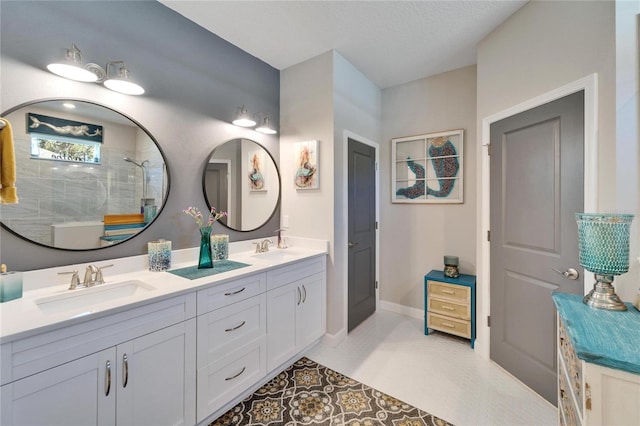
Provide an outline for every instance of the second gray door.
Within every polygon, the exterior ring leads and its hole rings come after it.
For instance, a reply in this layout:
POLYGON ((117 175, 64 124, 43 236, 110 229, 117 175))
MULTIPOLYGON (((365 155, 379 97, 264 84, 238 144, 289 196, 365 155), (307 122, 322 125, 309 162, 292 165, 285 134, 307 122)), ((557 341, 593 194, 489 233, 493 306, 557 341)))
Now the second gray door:
POLYGON ((583 211, 584 92, 579 92, 505 119, 491 125, 490 173, 491 177, 490 294, 491 316, 490 343, 490 358, 552 403, 556 405, 556 315, 551 295, 553 291, 582 294, 582 269, 578 263, 577 230, 574 214, 583 211), (567 272, 573 269, 579 273, 579 277, 567 272))
POLYGON ((352 330, 375 311, 376 307, 376 210, 375 149, 369 146, 349 138, 348 143, 348 297, 348 331, 352 330))

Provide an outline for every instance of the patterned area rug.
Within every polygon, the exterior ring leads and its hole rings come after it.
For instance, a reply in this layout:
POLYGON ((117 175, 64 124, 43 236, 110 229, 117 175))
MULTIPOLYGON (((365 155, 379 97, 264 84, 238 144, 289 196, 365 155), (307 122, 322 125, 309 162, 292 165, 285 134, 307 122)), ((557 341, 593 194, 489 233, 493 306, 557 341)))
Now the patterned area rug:
POLYGON ((366 426, 382 425, 399 426, 452 426, 448 422, 416 408, 321 365, 307 358, 302 358, 208 426, 256 425, 265 426, 287 425, 366 426))

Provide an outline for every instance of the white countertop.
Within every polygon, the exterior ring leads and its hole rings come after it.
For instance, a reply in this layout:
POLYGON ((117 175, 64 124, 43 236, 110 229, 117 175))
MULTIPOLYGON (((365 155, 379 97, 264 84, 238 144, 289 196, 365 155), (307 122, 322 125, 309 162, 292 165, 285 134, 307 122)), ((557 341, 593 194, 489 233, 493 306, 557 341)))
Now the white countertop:
MULTIPOLYGON (((230 243, 230 253, 229 260, 245 263, 249 266, 192 280, 167 272, 153 272, 148 270, 148 255, 143 255, 102 261, 93 263, 98 267, 109 264, 115 265, 103 270, 105 283, 86 289, 69 290, 70 275, 59 275, 59 273, 77 269, 81 282, 88 264, 74 265, 24 272, 23 279, 23 297, 18 299, 0 304, 0 343, 6 343, 44 332, 91 320, 161 300, 195 291, 241 277, 261 272, 290 263, 313 257, 328 254, 328 241, 289 237, 286 240, 290 248, 284 249, 273 248, 267 253, 255 255, 251 241, 230 243), (102 288, 133 280, 142 282, 154 288, 108 301, 94 303, 84 306, 60 310, 46 311, 36 302, 45 297, 69 294, 102 288)), ((172 270, 197 265, 199 247, 172 251, 172 270)))

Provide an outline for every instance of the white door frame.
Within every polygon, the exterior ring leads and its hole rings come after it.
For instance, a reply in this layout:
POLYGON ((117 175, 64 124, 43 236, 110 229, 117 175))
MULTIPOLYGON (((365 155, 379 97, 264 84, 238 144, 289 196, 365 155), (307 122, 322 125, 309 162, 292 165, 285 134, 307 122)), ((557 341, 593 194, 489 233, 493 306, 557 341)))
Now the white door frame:
MULTIPOLYGON (((379 224, 379 208, 380 198, 379 193, 380 189, 379 164, 379 157, 380 151, 379 144, 350 131, 344 129, 343 134, 343 174, 344 178, 342 183, 343 187, 343 202, 346 214, 342 215, 342 228, 348 232, 348 168, 349 164, 348 159, 348 140, 349 138, 374 148, 375 152, 375 192, 376 196, 375 217, 376 222, 379 224)), ((348 332, 348 274, 349 270, 348 257, 348 250, 344 250, 344 255, 342 260, 344 263, 342 282, 346 284, 343 287, 343 324, 344 338, 348 332)), ((376 233, 376 263, 375 280, 379 283, 379 270, 380 266, 379 257, 380 253, 379 240, 380 231, 378 226, 376 233)), ((380 296, 379 285, 376 289, 376 310, 380 305, 379 297, 380 296)))
MULTIPOLYGON (((487 235, 490 228, 490 164, 487 146, 490 144, 490 125, 495 122, 580 91, 585 91, 584 139, 584 212, 595 212, 598 204, 597 184, 598 180, 597 154, 598 146, 597 132, 598 106, 598 86, 597 75, 595 73, 482 119, 481 153, 478 157, 481 180, 477 183, 480 202, 477 207, 478 216, 480 221, 476 237, 477 245, 477 280, 479 300, 477 302, 477 340, 476 349, 485 359, 489 359, 490 353, 490 329, 487 325, 486 319, 490 312, 490 244, 487 240, 487 235)), ((593 286, 592 274, 585 274, 585 293, 593 286)))

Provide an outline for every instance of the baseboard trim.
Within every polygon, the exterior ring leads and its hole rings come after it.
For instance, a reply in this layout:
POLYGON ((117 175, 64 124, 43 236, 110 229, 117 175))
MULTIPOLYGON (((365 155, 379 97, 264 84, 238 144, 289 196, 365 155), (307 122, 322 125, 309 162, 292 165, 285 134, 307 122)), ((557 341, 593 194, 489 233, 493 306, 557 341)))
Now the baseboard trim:
POLYGON ((424 311, 420 309, 398 304, 392 302, 384 301, 380 301, 380 308, 384 310, 396 313, 414 318, 420 319, 424 319, 424 311))
POLYGON ((347 336, 347 332, 346 328, 343 328, 335 334, 331 334, 327 333, 322 337, 322 344, 327 345, 331 347, 335 347, 341 343, 347 336))

